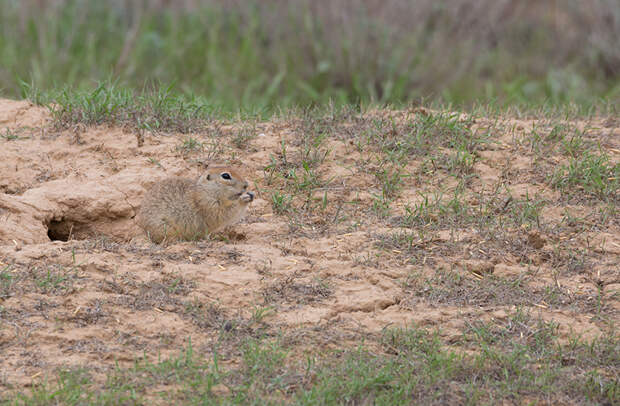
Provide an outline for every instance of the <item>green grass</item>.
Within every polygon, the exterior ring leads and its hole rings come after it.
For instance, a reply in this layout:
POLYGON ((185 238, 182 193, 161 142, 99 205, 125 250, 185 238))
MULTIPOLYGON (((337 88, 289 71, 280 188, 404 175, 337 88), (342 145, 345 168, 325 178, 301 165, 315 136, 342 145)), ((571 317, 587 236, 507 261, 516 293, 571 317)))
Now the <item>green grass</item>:
POLYGON ((59 265, 55 265, 42 269, 35 268, 30 271, 33 278, 34 285, 39 293, 44 294, 66 295, 75 291, 74 285, 74 281, 78 279, 77 274, 74 268, 66 268, 59 265))
POLYGON ((176 147, 177 151, 180 151, 184 153, 190 153, 194 151, 202 151, 204 148, 203 143, 202 143, 195 138, 194 138, 190 136, 190 137, 185 138, 181 144, 176 147))
POLYGON ((291 204, 292 198, 290 195, 287 195, 276 190, 271 195, 272 207, 275 213, 280 215, 288 212, 292 210, 291 204))
POLYGON ((330 150, 325 144, 337 124, 325 118, 324 113, 336 115, 339 110, 330 105, 323 108, 310 108, 299 111, 289 110, 283 114, 294 117, 291 121, 294 136, 288 140, 283 137, 280 142, 279 150, 270 155, 270 162, 263 169, 265 184, 270 187, 276 187, 280 190, 268 190, 274 212, 281 215, 285 214, 289 215, 294 223, 292 216, 298 217, 308 215, 326 208, 328 203, 327 196, 327 191, 334 179, 323 175, 320 169, 329 156, 330 150))
MULTIPOLYGON (((325 104, 332 100, 336 105, 380 103, 401 104, 423 98, 470 106, 481 100, 504 106, 576 103, 587 108, 600 101, 617 102, 620 94, 616 47, 617 25, 609 25, 603 17, 619 18, 614 0, 600 0, 592 7, 573 2, 560 10, 545 4, 535 11, 508 7, 501 14, 493 2, 481 8, 476 1, 458 10, 449 3, 438 5, 433 1, 422 1, 414 7, 404 1, 391 1, 380 9, 322 1, 315 6, 303 0, 284 5, 256 1, 239 3, 209 2, 188 10, 178 7, 145 7, 127 4, 72 0, 36 7, 14 0, 0 2, 0 95, 24 98, 24 82, 32 85, 31 99, 45 100, 45 92, 67 86, 86 91, 111 78, 123 86, 138 92, 150 83, 175 83, 177 91, 191 100, 201 97, 201 104, 228 112, 248 111, 258 114, 287 107, 325 104), (565 34, 563 26, 568 25, 572 35, 565 34), (558 17, 566 23, 555 24, 558 17)), ((140 125, 156 127, 166 125, 151 117, 140 125)), ((96 121, 101 110, 93 110, 86 118, 96 121)))
POLYGON ((2 138, 6 141, 11 141, 20 139, 19 138, 19 137, 15 132, 10 130, 7 128, 5 128, 4 131, 0 136, 2 138))
POLYGON ((4 299, 10 297, 12 289, 16 282, 17 277, 11 273, 11 267, 7 265, 0 271, 0 298, 4 299))
POLYGON ((110 124, 151 131, 171 131, 185 133, 205 131, 205 127, 209 124, 213 115, 217 113, 217 109, 201 98, 188 98, 173 92, 172 86, 136 91, 125 87, 120 87, 115 83, 104 81, 91 90, 64 89, 41 93, 28 86, 24 93, 31 99, 47 106, 57 127, 66 128, 79 123, 90 125, 110 124))
POLYGON ((234 130, 234 134, 232 139, 232 143, 236 148, 241 149, 245 149, 249 146, 251 141, 258 135, 256 128, 255 123, 245 123, 239 128, 234 130))
POLYGON ((481 131, 472 131, 471 126, 475 120, 473 116, 461 119, 458 114, 451 113, 447 107, 443 112, 416 114, 409 119, 401 122, 391 118, 382 118, 359 120, 359 126, 355 127, 356 139, 352 140, 360 151, 369 146, 381 151, 386 155, 386 159, 392 162, 406 163, 411 156, 425 156, 440 147, 451 148, 473 152, 483 143, 488 136, 481 131))
POLYGON ((467 328, 458 341, 467 348, 468 352, 456 352, 447 347, 439 332, 415 328, 387 328, 377 339, 375 350, 363 345, 353 349, 322 352, 295 353, 279 338, 248 338, 240 347, 240 362, 228 368, 221 364, 217 351, 209 354, 198 353, 189 343, 178 356, 167 359, 152 359, 138 356, 132 367, 118 367, 96 380, 88 369, 61 369, 30 389, 6 394, 1 402, 5 405, 82 404, 144 404, 154 402, 182 404, 212 403, 219 404, 325 404, 446 404, 493 404, 505 402, 565 402, 613 404, 620 401, 620 384, 618 374, 620 341, 613 328, 590 341, 573 334, 567 339, 559 340, 558 325, 534 317, 522 310, 518 310, 501 321, 466 320, 467 328))
POLYGON ((565 194, 576 192, 587 197, 592 197, 600 199, 604 201, 618 202, 620 198, 619 192, 620 188, 620 163, 613 164, 607 155, 603 153, 596 155, 590 152, 585 152, 579 156, 570 158, 569 163, 558 168, 551 176, 551 185, 565 194))

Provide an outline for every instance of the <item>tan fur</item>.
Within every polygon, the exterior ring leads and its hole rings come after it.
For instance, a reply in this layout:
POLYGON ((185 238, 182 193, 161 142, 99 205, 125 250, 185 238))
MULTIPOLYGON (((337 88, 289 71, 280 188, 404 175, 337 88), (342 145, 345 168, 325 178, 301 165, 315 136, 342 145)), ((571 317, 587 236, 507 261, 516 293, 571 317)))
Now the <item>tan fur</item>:
POLYGON ((253 193, 247 191, 248 184, 235 168, 221 166, 209 168, 199 179, 195 180, 177 177, 164 180, 154 185, 145 195, 137 219, 138 224, 152 241, 156 243, 184 240, 195 240, 203 238, 209 233, 213 233, 240 220, 244 215, 247 207, 254 197, 253 193), (228 173, 231 177, 230 181, 221 177, 223 173, 228 173))

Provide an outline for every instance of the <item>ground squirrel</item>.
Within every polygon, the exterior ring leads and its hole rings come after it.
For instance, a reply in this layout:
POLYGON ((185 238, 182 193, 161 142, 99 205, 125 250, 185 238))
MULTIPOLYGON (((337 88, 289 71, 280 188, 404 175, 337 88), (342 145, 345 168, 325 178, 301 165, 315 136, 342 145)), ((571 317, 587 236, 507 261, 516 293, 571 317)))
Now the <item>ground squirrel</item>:
POLYGON ((247 206, 254 198, 254 193, 247 191, 248 184, 235 168, 221 166, 208 168, 206 172, 196 180, 177 177, 167 179, 157 183, 146 192, 137 218, 138 224, 152 241, 156 243, 184 240, 197 240, 236 222, 244 216, 247 206))

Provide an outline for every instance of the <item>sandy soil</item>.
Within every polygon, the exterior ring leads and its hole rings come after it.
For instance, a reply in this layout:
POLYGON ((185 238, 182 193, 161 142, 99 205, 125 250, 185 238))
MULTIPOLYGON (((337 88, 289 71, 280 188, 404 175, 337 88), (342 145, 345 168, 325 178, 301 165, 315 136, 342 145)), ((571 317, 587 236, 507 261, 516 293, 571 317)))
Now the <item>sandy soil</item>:
MULTIPOLYGON (((244 222, 209 240, 157 246, 144 239, 133 220, 145 190, 155 181, 172 175, 197 176, 213 154, 208 147, 194 151, 182 149, 187 135, 145 133, 141 147, 134 130, 110 127, 54 129, 46 109, 23 101, 0 100, 0 133, 16 135, 18 139, 0 138, 0 295, 0 390, 30 386, 61 366, 89 366, 102 373, 118 364, 127 365, 143 354, 153 359, 174 354, 191 338, 195 349, 209 355, 221 330, 237 330, 239 335, 280 334, 301 348, 324 349, 368 341, 387 326, 414 325, 438 329, 447 342, 456 341, 469 321, 505 318, 519 306, 547 320, 556 320, 564 337, 576 332, 586 337, 598 335, 611 319, 619 322, 620 254, 620 221, 616 214, 604 218, 605 205, 594 199, 572 199, 551 188, 543 173, 567 161, 560 153, 539 158, 522 140, 535 128, 548 129, 548 124, 530 120, 505 120, 492 143, 479 150, 467 188, 467 203, 477 208, 498 184, 506 186, 497 197, 497 213, 530 196, 546 201, 540 213, 540 226, 507 224, 499 234, 485 233, 472 224, 456 227, 446 224, 431 228, 402 225, 405 208, 421 201, 421 194, 458 184, 440 166, 434 173, 421 171, 424 157, 412 159, 388 215, 378 216, 371 209, 382 187, 371 160, 372 151, 359 151, 353 143, 354 124, 339 126, 335 135, 326 140, 327 159, 316 169, 330 185, 313 191, 314 210, 306 210, 298 198, 296 215, 273 212, 272 192, 286 190, 287 179, 270 180, 268 167, 274 157, 282 164, 281 143, 285 139, 291 158, 303 147, 297 140, 302 127, 286 120, 256 124, 255 136, 240 148, 233 146, 234 126, 219 126, 224 142, 216 161, 242 165, 258 196, 244 222), (521 290, 511 293, 503 283, 521 278, 521 290), (398 235, 408 238, 409 244, 399 243, 398 235), (567 221, 567 212, 580 221, 567 221), (321 198, 330 203, 320 210, 321 198)), ((620 159, 620 123, 603 119, 573 126, 589 126, 588 137, 598 142, 615 163, 620 159)), ((233 344, 222 355, 222 362, 234 363, 237 355, 233 344)), ((399 118, 426 112, 377 112, 399 118)), ((209 146, 209 135, 195 134, 195 138, 209 146)))

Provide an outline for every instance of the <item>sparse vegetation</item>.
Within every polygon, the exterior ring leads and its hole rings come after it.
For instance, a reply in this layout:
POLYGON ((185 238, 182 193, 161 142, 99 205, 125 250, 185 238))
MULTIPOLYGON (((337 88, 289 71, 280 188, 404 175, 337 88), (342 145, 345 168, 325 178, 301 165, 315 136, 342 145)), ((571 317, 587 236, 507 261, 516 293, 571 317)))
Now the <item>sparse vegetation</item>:
POLYGON ((11 141, 19 139, 19 137, 15 132, 10 130, 7 128, 6 127, 3 134, 1 134, 2 138, 7 141, 11 141))
POLYGON ((305 404, 373 401, 378 404, 397 404, 413 400, 418 403, 482 403, 504 401, 545 401, 612 404, 620 400, 617 376, 619 340, 611 333, 590 342, 575 336, 565 343, 557 341, 557 324, 536 319, 520 310, 500 322, 469 321, 460 341, 470 349, 466 355, 445 348, 439 334, 417 328, 390 328, 378 337, 379 353, 363 347, 321 354, 310 354, 300 359, 278 339, 248 339, 241 347, 241 364, 231 369, 220 364, 217 353, 205 360, 189 343, 178 357, 154 361, 139 357, 131 368, 118 368, 110 372, 106 384, 100 387, 94 383, 87 369, 66 369, 58 371, 54 382, 35 386, 30 393, 19 394, 14 403, 43 404, 49 402, 94 404, 128 402, 141 404, 154 395, 162 401, 188 403, 214 401, 239 404, 258 400, 305 404), (150 395, 146 390, 154 385, 176 388, 150 395))
MULTIPOLYGON (((222 248, 243 243, 243 236, 225 234, 204 242, 195 241, 180 251, 137 247, 104 239, 62 242, 71 246, 65 265, 35 261, 27 266, 11 262, 0 270, 0 299, 8 300, 32 291, 41 297, 35 308, 59 328, 123 325, 114 335, 115 351, 133 350, 137 362, 106 371, 104 380, 89 367, 46 369, 46 380, 37 381, 32 390, 11 387, 8 404, 58 402, 143 402, 154 397, 164 402, 190 403, 207 399, 214 402, 245 403, 251 399, 300 404, 350 402, 399 403, 411 398, 420 403, 525 401, 574 399, 577 403, 617 402, 618 394, 617 359, 610 355, 617 346, 617 274, 611 265, 617 256, 604 239, 589 243, 591 233, 617 228, 617 165, 614 151, 592 143, 589 132, 568 124, 547 125, 545 118, 532 121, 534 130, 516 130, 508 117, 482 118, 429 109, 410 111, 380 111, 329 106, 288 112, 276 118, 278 134, 267 133, 260 143, 273 142, 262 163, 249 164, 263 176, 253 181, 271 209, 257 214, 272 218, 258 221, 288 224, 268 248, 282 251, 249 266, 247 251, 222 248), (317 356, 303 346, 311 339, 317 346, 332 343, 345 331, 333 325, 327 337, 320 327, 297 333, 272 323, 285 315, 313 308, 333 310, 351 281, 364 285, 366 277, 391 292, 372 304, 354 304, 339 311, 355 314, 388 307, 397 312, 415 312, 421 308, 462 309, 465 325, 449 334, 415 325, 351 338, 356 346, 336 345, 317 356), (203 337, 198 354, 188 341, 180 357, 153 359, 151 350, 178 345, 178 334, 161 332, 156 337, 138 338, 114 315, 119 311, 172 316, 192 332, 192 339, 203 337), (226 275, 229 271, 261 276, 251 287, 251 305, 240 311, 201 294, 211 282, 176 272, 176 267, 194 266, 226 275), (76 255, 95 255, 112 251, 117 257, 149 258, 158 277, 138 278, 126 271, 84 268, 76 255), (556 312, 586 314, 601 333, 591 342, 560 331, 560 324, 548 321, 556 312), (320 252, 338 265, 332 270, 307 251, 299 237, 328 243, 320 252), (85 289, 105 293, 66 312, 57 298, 76 297, 85 289), (488 312, 517 308, 517 313, 495 319, 486 318, 488 312), (543 311, 547 319, 530 317, 533 310, 543 311), (164 389, 157 393, 148 389, 155 383, 164 389), (521 170, 511 165, 516 156, 520 159, 521 170), (92 272, 102 272, 106 279, 93 278, 92 272), (566 163, 552 166, 551 159, 566 163)), ((194 128, 186 135, 158 138, 166 155, 190 162, 239 159, 252 150, 259 123, 213 122, 186 116, 182 128, 194 128)), ((61 132, 73 125, 123 125, 135 101, 106 111, 93 107, 95 114, 53 115, 52 128, 61 132)), ((2 305, 3 328, 21 341, 34 342, 26 310, 2 305)), ((179 130, 166 126, 148 130, 153 137, 179 130)), ((102 344, 81 342, 76 346, 108 352, 102 344)), ((144 162, 163 167, 156 153, 144 162)))
POLYGON ((551 181, 553 186, 565 193, 576 192, 580 192, 586 195, 605 200, 610 200, 614 202, 620 201, 620 163, 614 163, 610 162, 609 157, 605 154, 597 155, 587 152, 580 156, 571 158, 567 165, 562 165, 557 171, 552 174, 551 181))
POLYGON ((187 137, 189 138, 184 139, 182 143, 178 146, 177 145, 177 150, 187 154, 196 151, 200 151, 204 149, 203 144, 199 141, 196 139, 192 137, 187 137))
POLYGON ((38 100, 49 108, 57 128, 68 128, 78 123, 89 125, 105 124, 123 126, 138 130, 192 133, 208 131, 211 118, 215 110, 205 100, 198 97, 187 98, 174 93, 171 86, 137 91, 121 87, 114 83, 102 81, 93 90, 80 90, 64 89, 60 91, 53 90, 45 94, 44 100, 38 100))
POLYGON ((0 298, 5 298, 10 297, 11 289, 15 282, 16 277, 10 272, 11 268, 10 266, 5 266, 0 272, 0 298))

